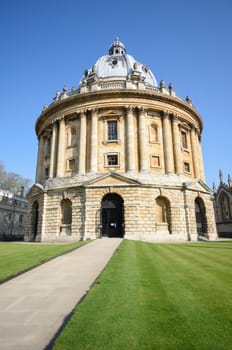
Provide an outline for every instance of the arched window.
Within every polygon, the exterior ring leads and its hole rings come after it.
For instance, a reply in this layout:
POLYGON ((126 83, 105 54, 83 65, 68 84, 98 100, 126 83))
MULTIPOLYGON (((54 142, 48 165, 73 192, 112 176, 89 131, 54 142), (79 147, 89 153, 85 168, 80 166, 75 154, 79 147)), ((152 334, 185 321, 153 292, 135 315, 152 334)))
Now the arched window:
POLYGON ((159 196, 156 200, 156 209, 155 213, 157 228, 159 230, 164 230, 165 226, 167 231, 171 232, 171 212, 170 203, 165 197, 159 196))
POLYGON ((38 223, 39 209, 39 205, 37 201, 35 201, 32 206, 31 219, 31 227, 33 239, 36 240, 36 238, 38 231, 38 223))
POLYGON ((166 199, 162 197, 158 197, 156 201, 156 218, 157 222, 167 222, 167 204, 166 199))
POLYGON ((70 200, 69 199, 65 199, 61 201, 62 215, 62 224, 69 225, 72 223, 72 204, 70 200))
POLYGON ((221 214, 222 220, 227 220, 231 219, 231 218, 230 201, 228 196, 224 193, 222 193, 220 197, 220 202, 221 214))
POLYGON ((195 200, 195 212, 197 231, 198 235, 208 237, 208 227, 206 215, 206 210, 204 202, 201 197, 197 197, 195 200))

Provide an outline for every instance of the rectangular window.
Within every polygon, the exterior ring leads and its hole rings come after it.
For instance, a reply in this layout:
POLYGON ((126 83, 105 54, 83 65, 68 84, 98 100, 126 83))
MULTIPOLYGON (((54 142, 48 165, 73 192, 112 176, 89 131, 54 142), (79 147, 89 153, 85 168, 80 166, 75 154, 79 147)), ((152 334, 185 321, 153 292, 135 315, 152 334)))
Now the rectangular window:
POLYGON ((110 154, 112 155, 107 155, 107 165, 110 166, 114 166, 118 165, 118 155, 116 154, 110 154))
POLYGON ((19 223, 22 224, 23 224, 23 214, 20 214, 19 217, 19 223))
POLYGON ((110 141, 114 140, 118 140, 118 134, 117 125, 117 121, 109 121, 107 122, 108 132, 108 140, 110 141))
POLYGON ((76 162, 75 159, 71 159, 69 160, 68 161, 68 170, 73 171, 71 170, 75 170, 76 166, 76 162))
POLYGON ((187 134, 185 131, 181 131, 181 135, 182 147, 186 149, 188 149, 187 134))
POLYGON ((67 147, 72 147, 76 145, 77 143, 77 128, 72 126, 71 125, 68 129, 67 134, 67 147))
POLYGON ((45 158, 49 158, 50 157, 51 149, 51 140, 52 139, 49 138, 45 139, 45 158))
POLYGON ((188 162, 184 162, 184 172, 190 173, 190 164, 188 162))
POLYGON ((76 137, 77 131, 76 133, 76 128, 72 127, 71 126, 70 133, 71 138, 70 142, 71 140, 71 145, 75 145, 76 143, 76 137))
POLYGON ((151 158, 151 167, 160 167, 160 158, 161 157, 157 156, 152 155, 151 158))
POLYGON ((46 167, 45 170, 45 179, 48 179, 49 177, 49 167, 46 167))
POLYGON ((156 124, 151 124, 149 128, 150 142, 153 143, 157 143, 158 141, 158 128, 156 124))

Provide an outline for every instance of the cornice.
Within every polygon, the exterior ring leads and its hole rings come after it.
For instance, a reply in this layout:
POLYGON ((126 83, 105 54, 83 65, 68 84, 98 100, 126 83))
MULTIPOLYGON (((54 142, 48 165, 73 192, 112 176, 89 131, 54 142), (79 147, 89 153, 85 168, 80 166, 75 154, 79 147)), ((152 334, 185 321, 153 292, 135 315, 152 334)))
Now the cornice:
MULTIPOLYGON (((201 117, 199 113, 190 105, 186 102, 179 98, 167 95, 160 93, 143 90, 100 90, 102 91, 89 92, 71 96, 67 98, 49 105, 46 110, 43 111, 38 118, 35 127, 37 135, 39 130, 44 122, 51 116, 55 114, 59 115, 61 118, 64 114, 64 110, 67 108, 79 104, 78 108, 83 109, 83 108, 88 109, 87 103, 91 104, 91 103, 95 102, 96 104, 95 108, 101 108, 101 102, 106 99, 113 98, 119 98, 119 97, 123 100, 130 98, 145 99, 152 101, 155 101, 168 104, 172 107, 175 107, 182 110, 191 115, 198 121, 201 132, 203 127, 203 122, 201 117)), ((126 102, 121 105, 125 106, 129 104, 133 107, 133 102, 126 102)), ((170 109, 170 114, 173 111, 170 109)))

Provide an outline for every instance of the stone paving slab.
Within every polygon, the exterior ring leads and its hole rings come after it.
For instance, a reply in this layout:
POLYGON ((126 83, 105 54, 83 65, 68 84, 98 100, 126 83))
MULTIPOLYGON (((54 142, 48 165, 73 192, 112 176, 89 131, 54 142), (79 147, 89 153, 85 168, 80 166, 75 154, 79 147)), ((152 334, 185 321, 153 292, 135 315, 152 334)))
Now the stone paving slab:
POLYGON ((97 277, 104 268, 121 242, 120 238, 105 238, 96 240, 69 253, 54 259, 11 280, 0 285, 0 350, 41 350, 45 349, 64 322, 66 317, 71 313, 77 304, 87 292, 97 277))

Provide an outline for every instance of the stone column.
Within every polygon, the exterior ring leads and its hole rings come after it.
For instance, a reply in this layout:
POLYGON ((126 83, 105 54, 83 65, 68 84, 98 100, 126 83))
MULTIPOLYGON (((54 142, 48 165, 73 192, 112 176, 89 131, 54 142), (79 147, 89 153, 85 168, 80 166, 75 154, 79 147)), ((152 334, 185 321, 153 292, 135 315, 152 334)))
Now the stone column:
POLYGON ((91 121, 91 140, 90 159, 90 172, 97 173, 98 167, 98 111, 99 110, 96 109, 92 110, 91 121))
POLYGON ((127 113, 126 118, 127 116, 127 170, 130 171, 134 171, 135 169, 135 141, 134 136, 135 138, 134 129, 134 119, 133 108, 130 106, 129 105, 126 109, 127 113))
POLYGON ((42 135, 40 135, 39 137, 38 148, 37 161, 36 176, 36 180, 35 178, 36 183, 40 183, 42 180, 43 168, 44 150, 44 139, 42 135))
POLYGON ((140 167, 140 171, 147 171, 148 167, 147 152, 147 140, 146 127, 145 110, 142 108, 140 108, 139 111, 139 155, 140 167))
POLYGON ((193 162, 194 174, 195 178, 199 178, 199 161, 198 156, 199 148, 196 141, 196 133, 195 128, 193 125, 191 128, 191 134, 190 132, 191 137, 191 141, 192 151, 193 162))
POLYGON ((201 140, 200 142, 201 138, 200 132, 201 131, 197 130, 196 135, 196 141, 198 148, 198 154, 199 170, 199 175, 201 180, 204 181, 205 181, 204 168, 203 157, 202 153, 201 140))
POLYGON ((52 137, 51 150, 50 161, 49 178, 53 178, 55 176, 56 160, 57 152, 56 148, 57 144, 57 126, 56 122, 53 123, 52 132, 52 137))
POLYGON ((86 112, 82 111, 80 115, 80 131, 79 156, 79 174, 85 174, 86 170, 86 112))
POLYGON ((63 177, 64 175, 64 169, 65 163, 64 165, 65 158, 64 160, 65 142, 65 121, 63 117, 59 122, 59 131, 58 146, 58 150, 57 169, 57 177, 63 177))
POLYGON ((164 159, 165 169, 166 173, 173 173, 174 171, 174 165, 173 150, 173 146, 171 129, 171 125, 169 116, 168 112, 164 111, 163 116, 163 137, 164 155, 164 159))
POLYGON ((172 122, 173 130, 173 138, 174 150, 175 168, 176 173, 179 174, 183 173, 182 155, 181 151, 180 136, 179 124, 179 120, 177 115, 174 115, 173 118, 172 122))

